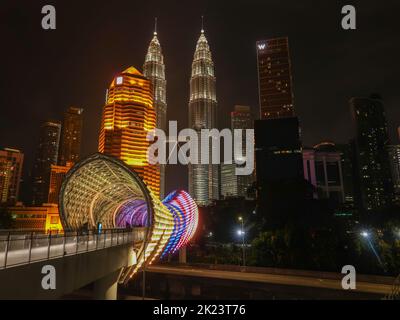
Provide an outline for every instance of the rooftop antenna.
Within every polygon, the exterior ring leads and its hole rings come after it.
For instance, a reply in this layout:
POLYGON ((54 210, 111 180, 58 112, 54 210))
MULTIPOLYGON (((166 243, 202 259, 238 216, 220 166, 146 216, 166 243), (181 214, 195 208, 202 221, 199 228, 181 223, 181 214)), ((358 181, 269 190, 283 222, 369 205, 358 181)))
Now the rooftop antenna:
POLYGON ((202 20, 201 27, 201 33, 204 33, 204 16, 202 14, 201 18, 202 20))
POLYGON ((157 35, 157 17, 155 17, 155 24, 154 31, 154 35, 157 35))

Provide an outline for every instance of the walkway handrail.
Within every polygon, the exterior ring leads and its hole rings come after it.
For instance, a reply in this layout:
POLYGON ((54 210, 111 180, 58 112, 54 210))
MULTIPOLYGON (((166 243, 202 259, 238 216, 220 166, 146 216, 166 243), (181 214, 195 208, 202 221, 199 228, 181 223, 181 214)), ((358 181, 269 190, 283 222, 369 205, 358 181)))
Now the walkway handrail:
POLYGON ((9 230, 8 232, 0 231, 0 270, 15 266, 27 264, 40 261, 53 259, 102 249, 121 245, 138 241, 137 233, 141 231, 141 228, 120 229, 86 230, 55 232, 44 233, 32 231, 23 233, 19 231, 9 230))

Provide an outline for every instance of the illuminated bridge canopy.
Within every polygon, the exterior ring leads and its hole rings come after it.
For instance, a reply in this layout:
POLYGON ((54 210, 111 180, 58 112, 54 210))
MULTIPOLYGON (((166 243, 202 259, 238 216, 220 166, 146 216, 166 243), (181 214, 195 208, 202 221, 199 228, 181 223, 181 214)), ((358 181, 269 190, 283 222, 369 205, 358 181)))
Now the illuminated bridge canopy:
POLYGON ((120 160, 100 153, 96 153, 75 165, 66 175, 60 193, 59 200, 60 216, 65 230, 71 229, 96 228, 101 224, 102 228, 146 227, 147 233, 146 239, 139 245, 135 243, 135 250, 137 250, 138 264, 124 271, 121 280, 126 282, 141 266, 146 261, 150 263, 161 254, 173 253, 188 242, 194 234, 198 221, 198 209, 192 198, 184 191, 173 191, 161 202, 146 186, 139 176, 130 168, 120 160))

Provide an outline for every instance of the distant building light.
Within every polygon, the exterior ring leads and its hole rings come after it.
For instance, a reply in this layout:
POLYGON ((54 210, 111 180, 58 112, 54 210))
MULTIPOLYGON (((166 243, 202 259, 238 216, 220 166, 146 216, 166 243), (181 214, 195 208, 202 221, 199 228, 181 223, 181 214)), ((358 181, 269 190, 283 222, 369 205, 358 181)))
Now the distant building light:
POLYGON ((266 44, 264 43, 260 44, 258 44, 258 49, 260 50, 264 50, 266 46, 266 44))
POLYGON ((123 82, 123 77, 117 77, 116 79, 116 83, 117 85, 121 85, 123 82))

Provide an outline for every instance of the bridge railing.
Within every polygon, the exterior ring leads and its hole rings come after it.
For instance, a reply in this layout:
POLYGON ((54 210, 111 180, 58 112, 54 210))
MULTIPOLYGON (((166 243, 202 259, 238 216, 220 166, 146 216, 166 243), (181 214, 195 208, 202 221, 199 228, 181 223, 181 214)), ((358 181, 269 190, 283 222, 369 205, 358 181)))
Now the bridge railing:
POLYGON ((26 233, 13 231, 0 233, 0 269, 46 260, 83 253, 85 252, 92 251, 134 242, 138 240, 138 230, 132 229, 104 229, 100 232, 96 230, 94 231, 66 231, 62 233, 54 232, 50 232, 47 234, 35 232, 26 233))

